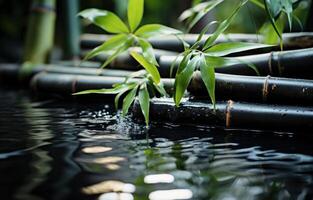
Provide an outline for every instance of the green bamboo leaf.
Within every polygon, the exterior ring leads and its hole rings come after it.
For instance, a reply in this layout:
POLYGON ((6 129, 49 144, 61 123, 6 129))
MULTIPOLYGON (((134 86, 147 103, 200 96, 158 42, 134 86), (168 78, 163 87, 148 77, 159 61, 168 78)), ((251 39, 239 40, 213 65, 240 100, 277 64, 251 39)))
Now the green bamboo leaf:
POLYGON ((211 22, 204 27, 200 33, 196 41, 191 48, 192 49, 197 49, 200 45, 202 39, 204 35, 205 34, 207 33, 209 29, 212 25, 217 23, 217 21, 213 21, 211 22))
POLYGON ((282 2, 282 6, 284 11, 286 13, 288 20, 290 32, 292 29, 292 17, 293 7, 292 0, 283 0, 285 1, 280 1, 282 2))
POLYGON ((133 38, 130 38, 126 41, 118 48, 109 56, 101 67, 102 69, 109 65, 111 62, 121 54, 127 50, 131 47, 133 42, 133 38))
POLYGON ((162 82, 161 82, 158 84, 157 85, 154 81, 153 84, 153 85, 157 91, 162 95, 160 96, 165 96, 166 98, 167 94, 167 93, 162 82))
POLYGON ((138 38, 138 42, 142 49, 142 53, 145 58, 148 62, 153 64, 157 66, 159 66, 158 62, 156 60, 153 48, 152 46, 146 39, 142 38, 138 38))
POLYGON ((99 27, 110 33, 127 33, 130 31, 129 30, 125 24, 124 24, 120 18, 113 13, 109 11, 105 10, 93 9, 87 9, 79 13, 79 17, 80 16, 87 19, 99 27))
POLYGON ((190 60, 191 61, 187 63, 187 65, 184 70, 177 74, 176 73, 175 84, 175 90, 174 99, 176 106, 180 106, 179 105, 184 94, 192 78, 193 74, 193 73, 199 62, 200 57, 198 56, 196 56, 190 60))
POLYGON ((131 105, 135 99, 138 88, 138 86, 137 86, 131 90, 126 96, 123 101, 122 113, 124 117, 125 116, 126 116, 131 105))
MULTIPOLYGON (((187 66, 190 61, 191 57, 192 57, 192 53, 189 51, 185 52, 184 51, 184 55, 178 66, 178 68, 176 74, 178 74, 182 72, 187 66)), ((176 58, 179 59, 179 57, 176 58)))
POLYGON ((149 121, 149 116, 150 102, 150 98, 149 93, 147 87, 147 85, 145 84, 141 86, 139 92, 139 96, 138 96, 141 109, 145 119, 146 124, 148 127, 149 121))
POLYGON ((144 10, 144 0, 129 0, 128 7, 128 21, 130 28, 131 32, 135 31, 136 29, 140 23, 142 19, 144 10))
POLYGON ((283 49, 283 42, 282 35, 282 31, 280 31, 277 25, 275 20, 275 16, 277 11, 276 12, 277 8, 276 10, 276 4, 271 4, 270 0, 263 0, 264 2, 266 12, 275 31, 280 40, 280 48, 283 49), (269 7, 270 6, 272 7, 269 7))
POLYGON ((246 1, 242 1, 240 4, 230 16, 221 23, 220 24, 217 28, 215 32, 205 41, 205 43, 203 47, 203 51, 204 51, 213 45, 213 44, 219 36, 221 34, 227 29, 233 20, 234 19, 241 8, 242 7, 245 5, 248 0, 244 0, 246 1))
POLYGON ((130 83, 128 84, 124 84, 120 85, 124 88, 116 95, 114 100, 115 108, 118 109, 119 101, 119 100, 121 97, 122 96, 128 91, 136 87, 138 85, 135 83, 130 83))
POLYGON ((135 33, 136 36, 145 38, 147 39, 151 37, 163 35, 179 34, 183 33, 180 31, 163 25, 157 24, 147 24, 149 25, 145 25, 139 28, 135 33))
POLYGON ((215 89, 215 73, 214 66, 210 65, 209 66, 206 62, 206 59, 203 57, 200 62, 200 70, 202 79, 206 87, 211 100, 215 110, 216 106, 215 89))
POLYGON ((251 0, 249 1, 253 3, 260 8, 265 9, 264 5, 258 0, 251 0))
POLYGON ((112 37, 105 42, 101 45, 95 48, 91 51, 85 56, 84 60, 87 60, 92 58, 96 56, 101 53, 103 53, 114 50, 114 49, 118 48, 125 43, 126 39, 127 41, 128 36, 124 34, 119 34, 117 35, 112 37))
POLYGON ((221 57, 209 56, 205 55, 206 63, 207 65, 212 66, 215 68, 227 67, 240 64, 244 64, 246 65, 255 71, 257 75, 261 75, 260 74, 255 65, 251 63, 247 62, 242 59, 234 57, 221 57))
POLYGON ((215 56, 225 56, 234 53, 236 53, 250 50, 264 48, 272 47, 272 45, 263 44, 257 43, 237 42, 225 42, 227 43, 223 43, 217 44, 211 47, 205 51, 206 55, 215 56))
POLYGON ((107 89, 103 89, 87 90, 75 93, 72 95, 78 95, 93 94, 117 94, 123 90, 124 88, 124 86, 123 85, 119 85, 113 88, 107 89))
POLYGON ((132 53, 131 51, 131 56, 141 65, 143 66, 152 77, 152 78, 157 84, 159 83, 161 78, 158 70, 155 65, 152 65, 154 64, 148 62, 143 56, 133 51, 132 53))
POLYGON ((212 0, 214 1, 205 2, 197 5, 192 9, 182 14, 180 20, 187 18, 185 17, 189 18, 195 15, 188 23, 188 27, 187 31, 189 32, 196 23, 200 20, 208 13, 212 10, 218 5, 224 1, 225 0, 212 0), (191 10, 191 15, 189 13, 191 10), (189 17, 186 16, 190 15, 189 17))

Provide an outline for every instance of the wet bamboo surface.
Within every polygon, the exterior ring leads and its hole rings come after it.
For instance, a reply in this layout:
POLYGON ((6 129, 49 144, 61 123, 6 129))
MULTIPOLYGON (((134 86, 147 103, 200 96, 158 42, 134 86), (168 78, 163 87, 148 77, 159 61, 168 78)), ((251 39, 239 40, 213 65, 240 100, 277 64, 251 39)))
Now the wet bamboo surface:
MULTIPOLYGON (((246 56, 236 57, 235 58, 244 62, 240 64, 235 64, 225 67, 221 66, 216 68, 216 72, 221 73, 243 75, 256 75, 255 71, 246 64, 248 63, 253 64, 259 71, 260 75, 265 76, 269 75, 273 76, 282 77, 296 78, 313 79, 313 48, 309 48, 305 49, 285 51, 278 51, 269 53, 246 56)), ((170 73, 170 68, 172 64, 176 58, 175 56, 162 56, 159 61, 160 67, 160 74, 164 77, 169 77, 170 73)))
MULTIPOLYGON (((307 131, 313 129, 313 107, 302 107, 270 105, 266 105, 251 103, 243 103, 231 101, 231 100, 223 102, 218 102, 216 106, 216 110, 214 110, 212 104, 204 102, 185 101, 178 107, 169 99, 154 99, 150 101, 150 119, 153 121, 157 121, 178 123, 187 124, 194 124, 218 126, 222 126, 228 128, 239 128, 261 130, 265 129, 281 131, 287 130, 288 131, 294 130, 301 131, 299 130, 307 131)), ((132 112, 134 117, 141 119, 143 118, 138 100, 137 100, 133 106, 132 112)))
MULTIPOLYGON (((141 68, 137 61, 133 58, 131 56, 129 53, 130 52, 126 52, 121 54, 109 64, 107 68, 122 69, 133 70, 137 70, 141 68)), ((158 49, 154 49, 155 59, 156 57, 157 62, 159 62, 162 56, 168 56, 175 57, 179 54, 178 53, 171 51, 162 50, 158 49)), ((106 54, 100 54, 98 55, 92 59, 91 58, 92 61, 104 63, 107 59, 110 56, 106 54)), ((82 58, 83 58, 87 55, 90 50, 83 50, 81 53, 82 58)), ((137 48, 132 48, 132 51, 141 52, 141 50, 137 48)))
MULTIPOLYGON (((53 93, 68 96, 74 93, 86 90, 97 89, 107 89, 112 88, 113 84, 122 83, 125 79, 125 77, 100 76, 81 75, 65 74, 49 73, 45 72, 41 72, 33 77, 30 84, 32 90, 39 93, 53 93)), ((166 90, 171 90, 174 83, 174 79, 164 79, 162 81, 164 85, 166 90)), ((139 81, 138 79, 134 79, 133 82, 139 81)))
POLYGON ((19 72, 21 65, 17 64, 3 63, 1 64, 0 65, 0 81, 7 82, 12 82, 17 83, 20 81, 23 83, 27 83, 33 76, 41 72, 44 72, 58 74, 84 75, 97 76, 122 77, 125 77, 131 73, 133 72, 131 71, 114 69, 99 69, 91 67, 76 67, 72 66, 68 62, 68 66, 53 64, 48 65, 44 64, 37 65, 27 76, 25 76, 23 80, 20 80, 19 73, 19 72))
MULTIPOLYGON (((266 102, 284 104, 294 104, 299 105, 304 104, 313 105, 313 80, 283 78, 267 76, 268 77, 231 75, 226 74, 216 73, 216 95, 217 99, 223 100, 231 98, 237 100, 260 102, 266 102)), ((116 83, 120 83, 124 81, 125 77, 129 75, 132 71, 104 69, 102 70, 91 68, 67 67, 55 65, 40 65, 34 69, 27 79, 22 82, 24 85, 28 85, 28 81, 35 75, 38 74, 35 79, 41 80, 39 82, 35 81, 35 86, 39 92, 49 92, 60 93, 71 94, 75 90, 75 92, 90 89, 94 89, 109 88, 116 83), (76 77, 82 77, 78 82, 86 87, 76 89, 72 87, 75 85, 76 77), (65 88, 61 87, 67 85, 65 88)), ((208 99, 208 94, 199 72, 195 72, 192 80, 188 88, 189 92, 198 99, 208 99)), ((0 79, 3 82, 10 82, 17 83, 19 80, 19 65, 13 64, 0 64, 0 79)), ((174 79, 162 79, 166 86, 169 92, 173 92, 173 87, 174 79)))
MULTIPOLYGON (((298 33, 287 33, 283 34, 284 49, 287 50, 313 47, 313 32, 300 32, 298 33)), ((178 38, 174 36, 163 36, 161 37, 153 38, 149 39, 154 48, 168 50, 172 51, 181 52, 184 50, 183 46, 178 38)), ((239 42, 262 42, 263 39, 261 35, 251 34, 229 34, 225 35, 221 35, 217 40, 217 43, 234 41, 239 42)), ((89 34, 83 34, 81 37, 81 47, 89 49, 97 46, 101 44, 105 41, 110 37, 109 35, 89 34)), ((194 44, 198 37, 198 34, 188 34, 180 36, 189 44, 194 44)), ((205 40, 211 35, 205 35, 203 38, 201 43, 204 44, 205 40)), ((279 51, 279 43, 273 48, 279 51)))
MULTIPOLYGON (((276 103, 281 104, 291 104, 300 105, 302 104, 313 105, 313 80, 297 79, 292 79, 275 77, 267 76, 268 77, 251 76, 229 75, 216 73, 216 97, 219 99, 232 99, 248 101, 276 103)), ((200 72, 195 72, 193 79, 189 87, 189 91, 194 95, 201 99, 201 97, 208 98, 208 94, 204 84, 201 78, 200 72)))
MULTIPOLYGON (((221 73, 243 75, 256 75, 255 71, 246 64, 248 63, 253 65, 257 68, 260 75, 265 76, 269 75, 274 76, 281 77, 294 78, 313 79, 313 70, 312 66, 313 60, 313 48, 307 48, 305 49, 294 50, 284 51, 277 51, 269 53, 259 54, 255 55, 232 57, 241 62, 225 67, 226 66, 220 66, 216 68, 216 72, 221 73)), ((170 69, 172 65, 176 60, 177 64, 181 58, 177 58, 177 55, 172 55, 172 52, 162 51, 158 50, 156 56, 158 62, 160 66, 159 69, 161 76, 165 78, 170 78, 170 69)), ((112 62, 109 68, 121 69, 128 70, 136 70, 140 69, 139 64, 130 56, 125 53, 116 58, 114 62, 112 62)), ((103 62, 106 60, 107 56, 103 55, 99 55, 95 60, 103 62)), ((178 64, 174 67, 173 74, 175 74, 178 64)))
MULTIPOLYGON (((290 79, 273 77, 260 77, 244 76, 220 74, 216 73, 216 96, 218 100, 226 100, 231 98, 235 100, 254 102, 262 102, 282 104, 289 104, 300 105, 304 104, 309 105, 313 105, 313 80, 290 79)), ((38 92, 59 93, 69 95, 76 92, 93 89, 111 88, 114 84, 123 82, 125 77, 100 76, 96 76, 88 74, 67 74, 49 73, 45 72, 39 74, 34 77, 31 84, 33 89, 38 92)), ((208 94, 200 75, 197 71, 188 89, 192 96, 193 96, 197 99, 209 99, 208 94)), ((174 79, 161 79, 169 93, 173 92, 174 79)))

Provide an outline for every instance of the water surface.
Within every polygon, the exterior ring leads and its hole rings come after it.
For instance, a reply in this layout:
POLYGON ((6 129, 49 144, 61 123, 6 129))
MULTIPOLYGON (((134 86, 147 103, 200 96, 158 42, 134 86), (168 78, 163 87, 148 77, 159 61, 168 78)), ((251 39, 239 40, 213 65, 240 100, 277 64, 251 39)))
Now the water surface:
POLYGON ((33 100, 27 93, 0 89, 0 199, 32 199, 36 200, 51 199, 55 200, 70 199, 100 199, 104 200, 119 199, 129 200, 134 199, 240 199, 313 199, 313 136, 294 133, 277 133, 254 131, 232 130, 201 126, 183 126, 171 124, 153 124, 149 130, 133 122, 130 118, 121 119, 110 104, 63 102, 59 100, 33 100))

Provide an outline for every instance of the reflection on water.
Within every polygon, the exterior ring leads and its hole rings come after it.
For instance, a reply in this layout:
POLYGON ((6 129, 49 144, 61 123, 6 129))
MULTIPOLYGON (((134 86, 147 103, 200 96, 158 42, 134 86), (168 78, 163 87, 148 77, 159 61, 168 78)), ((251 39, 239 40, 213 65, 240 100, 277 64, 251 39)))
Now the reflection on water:
POLYGON ((169 124, 162 125, 154 124, 149 131, 144 127, 134 123, 129 119, 123 119, 114 113, 111 106, 105 105, 69 103, 54 101, 32 101, 26 95, 8 91, 0 91, 0 186, 1 199, 58 199, 88 199, 112 200, 119 199, 127 200, 138 199, 252 199, 313 199, 313 156, 312 137, 290 133, 269 133, 234 130, 223 130, 216 128, 201 126, 194 127, 169 124))

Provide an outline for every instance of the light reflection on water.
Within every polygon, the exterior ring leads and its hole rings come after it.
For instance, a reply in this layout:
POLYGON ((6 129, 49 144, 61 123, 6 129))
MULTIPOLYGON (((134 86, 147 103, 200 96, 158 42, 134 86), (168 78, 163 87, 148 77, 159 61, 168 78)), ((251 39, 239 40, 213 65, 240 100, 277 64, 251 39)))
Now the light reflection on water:
POLYGON ((110 106, 84 105, 75 103, 49 102, 32 102, 27 96, 9 92, 2 92, 0 100, 0 191, 3 199, 63 199, 98 199, 102 200, 115 199, 258 199, 313 199, 313 157, 312 138, 304 135, 277 133, 269 133, 229 130, 224 130, 202 126, 194 127, 187 126, 183 127, 171 124, 162 125, 154 124, 149 131, 144 127, 134 123, 129 119, 122 119, 112 111, 110 106))

